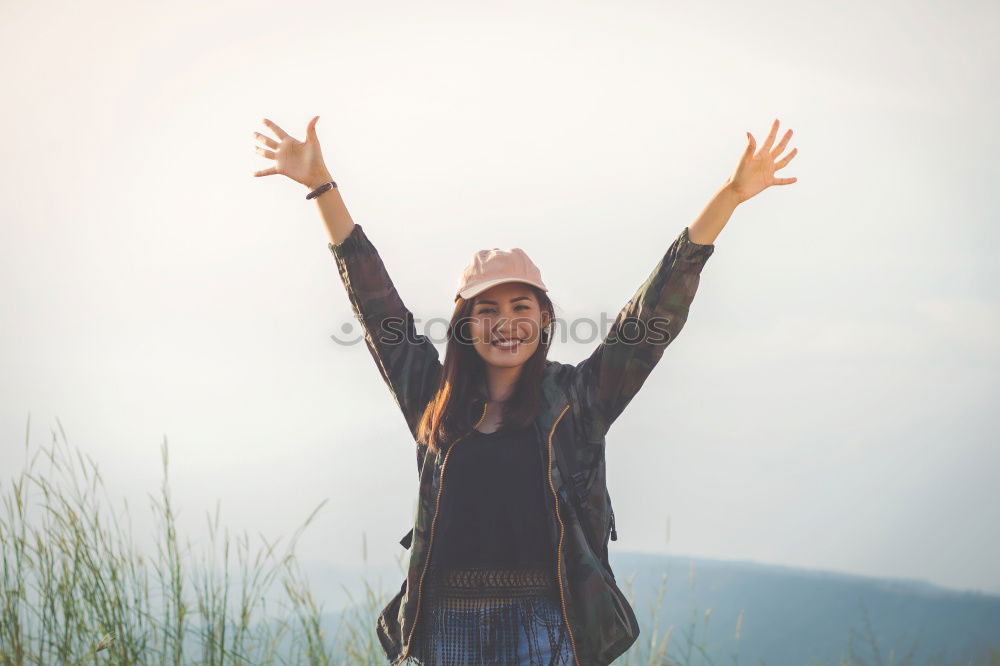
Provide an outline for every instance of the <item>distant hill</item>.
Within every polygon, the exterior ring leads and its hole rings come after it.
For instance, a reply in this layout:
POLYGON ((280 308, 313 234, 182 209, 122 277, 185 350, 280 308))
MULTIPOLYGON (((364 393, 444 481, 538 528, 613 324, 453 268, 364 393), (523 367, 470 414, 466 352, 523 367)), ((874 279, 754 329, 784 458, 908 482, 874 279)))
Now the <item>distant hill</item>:
MULTIPOLYGON (((970 659, 991 647, 1000 649, 1000 596, 948 590, 922 581, 893 580, 740 561, 724 561, 682 556, 612 552, 611 563, 620 586, 633 603, 642 631, 639 641, 649 641, 654 631, 652 608, 666 573, 659 623, 659 637, 673 624, 668 655, 675 657, 684 655, 688 634, 704 647, 710 662, 694 651, 690 664, 734 664, 733 655, 739 649, 739 664, 776 666, 838 663, 847 656, 849 647, 867 663, 897 664, 913 648, 913 664, 952 663, 959 658, 970 659), (734 636, 740 610, 744 612, 739 643, 734 636), (869 626, 881 658, 877 658, 868 631, 869 626)), ((325 604, 324 624, 329 636, 335 636, 341 610, 349 604, 346 588, 359 603, 364 601, 364 579, 374 586, 386 602, 398 589, 404 575, 395 567, 350 570, 317 563, 302 562, 316 600, 325 604)))

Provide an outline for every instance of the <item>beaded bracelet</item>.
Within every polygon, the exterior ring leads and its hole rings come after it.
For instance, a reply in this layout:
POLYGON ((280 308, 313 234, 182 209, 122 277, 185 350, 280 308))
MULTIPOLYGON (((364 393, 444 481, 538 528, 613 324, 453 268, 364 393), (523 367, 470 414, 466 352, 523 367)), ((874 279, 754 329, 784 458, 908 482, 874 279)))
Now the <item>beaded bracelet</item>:
POLYGON ((337 187, 337 183, 332 180, 319 186, 306 195, 306 200, 312 199, 329 190, 337 187))

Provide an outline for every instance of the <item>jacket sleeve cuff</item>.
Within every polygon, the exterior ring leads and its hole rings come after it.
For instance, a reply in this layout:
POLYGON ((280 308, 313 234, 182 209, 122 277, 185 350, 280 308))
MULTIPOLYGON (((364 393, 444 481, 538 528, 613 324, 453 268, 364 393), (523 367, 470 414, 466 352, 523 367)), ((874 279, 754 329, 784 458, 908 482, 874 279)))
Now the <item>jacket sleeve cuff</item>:
POLYGON ((677 256, 680 260, 692 262, 705 262, 715 251, 715 244, 700 244, 692 242, 689 238, 689 227, 686 225, 677 238, 677 256))
POLYGON ((339 243, 328 242, 328 248, 335 258, 343 258, 360 252, 371 251, 372 247, 360 224, 355 223, 350 234, 344 240, 339 243))

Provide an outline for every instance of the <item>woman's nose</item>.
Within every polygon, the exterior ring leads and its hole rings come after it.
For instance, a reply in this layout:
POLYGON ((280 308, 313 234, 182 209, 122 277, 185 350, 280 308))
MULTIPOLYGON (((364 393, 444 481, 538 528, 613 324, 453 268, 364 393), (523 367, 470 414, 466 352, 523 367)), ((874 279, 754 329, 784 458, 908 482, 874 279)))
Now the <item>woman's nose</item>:
POLYGON ((531 322, 520 320, 511 320, 509 319, 494 327, 494 333, 508 337, 523 337, 529 334, 534 327, 531 322))
POLYGON ((494 332, 502 334, 512 334, 518 331, 519 323, 507 317, 502 317, 493 327, 494 332))

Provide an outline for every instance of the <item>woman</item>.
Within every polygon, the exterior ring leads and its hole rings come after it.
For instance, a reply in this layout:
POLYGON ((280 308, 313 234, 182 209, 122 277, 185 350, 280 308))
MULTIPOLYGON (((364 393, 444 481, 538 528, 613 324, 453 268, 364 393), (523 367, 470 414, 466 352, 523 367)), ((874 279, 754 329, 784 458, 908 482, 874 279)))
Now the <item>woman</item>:
POLYGON ((607 336, 590 356, 575 366, 547 360, 555 316, 538 268, 521 248, 480 250, 460 276, 443 365, 431 341, 416 332, 413 317, 400 298, 373 244, 350 216, 323 159, 315 129, 318 115, 307 125, 305 142, 296 140, 266 118, 277 139, 255 132, 257 152, 275 163, 254 176, 282 174, 305 186, 315 199, 330 239, 328 245, 365 335, 366 344, 403 415, 416 444, 419 496, 413 527, 400 543, 411 550, 406 580, 379 616, 375 629, 390 664, 530 664, 598 666, 609 664, 634 643, 640 630, 632 609, 617 585, 608 560, 608 540, 617 538, 605 474, 605 436, 685 323, 704 264, 714 251, 714 242, 737 205, 773 185, 791 184, 797 179, 774 177, 796 155, 796 148, 777 161, 793 134, 789 129, 775 147, 777 119, 759 152, 752 134, 736 168, 694 222, 679 233, 646 280, 619 314, 607 336))

